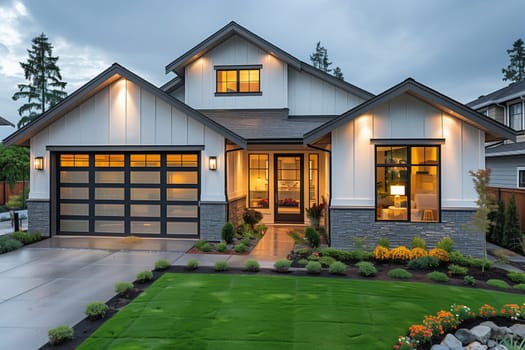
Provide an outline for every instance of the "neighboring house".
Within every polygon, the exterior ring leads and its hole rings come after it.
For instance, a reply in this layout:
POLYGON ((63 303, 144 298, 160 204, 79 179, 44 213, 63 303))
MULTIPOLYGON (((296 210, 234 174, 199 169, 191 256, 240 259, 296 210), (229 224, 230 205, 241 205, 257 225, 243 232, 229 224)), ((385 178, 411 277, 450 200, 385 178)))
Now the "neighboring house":
POLYGON ((490 183, 492 187, 515 188, 525 188, 525 135, 524 131, 525 125, 525 81, 513 83, 503 88, 468 103, 467 105, 476 110, 508 126, 518 132, 517 143, 499 142, 488 144, 486 150, 486 167, 491 169, 491 179, 490 183))
POLYGON ((32 169, 29 208, 29 229, 53 235, 118 235, 129 234, 156 237, 188 237, 219 240, 222 225, 228 220, 239 223, 245 206, 261 211, 267 224, 308 224, 305 209, 325 198, 328 204, 327 220, 331 246, 351 249, 355 238, 366 236, 371 244, 381 237, 390 238, 392 245, 408 244, 414 235, 424 237, 432 246, 443 236, 451 236, 459 249, 471 254, 480 255, 484 236, 464 231, 475 208, 476 195, 468 171, 485 167, 484 142, 515 139, 515 132, 499 123, 411 79, 407 79, 377 96, 314 68, 232 21, 168 65, 165 72, 178 75, 159 89, 118 64, 112 66, 33 122, 6 138, 5 144, 31 145, 31 161, 43 162, 42 170, 32 169))

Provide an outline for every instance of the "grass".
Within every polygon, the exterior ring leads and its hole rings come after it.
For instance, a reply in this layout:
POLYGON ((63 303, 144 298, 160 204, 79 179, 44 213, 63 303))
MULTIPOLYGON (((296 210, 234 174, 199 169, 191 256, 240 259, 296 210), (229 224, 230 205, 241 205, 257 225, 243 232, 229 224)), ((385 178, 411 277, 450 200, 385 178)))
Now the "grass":
POLYGON ((81 345, 79 349, 208 349, 301 349, 305 348, 322 349, 391 349, 398 336, 405 334, 412 323, 420 323, 425 314, 433 314, 442 309, 448 310, 452 303, 464 304, 476 309, 486 303, 497 306, 507 303, 517 303, 521 296, 514 294, 477 289, 408 282, 390 282, 311 277, 236 275, 210 274, 180 274, 166 273, 141 295, 101 327, 81 345))

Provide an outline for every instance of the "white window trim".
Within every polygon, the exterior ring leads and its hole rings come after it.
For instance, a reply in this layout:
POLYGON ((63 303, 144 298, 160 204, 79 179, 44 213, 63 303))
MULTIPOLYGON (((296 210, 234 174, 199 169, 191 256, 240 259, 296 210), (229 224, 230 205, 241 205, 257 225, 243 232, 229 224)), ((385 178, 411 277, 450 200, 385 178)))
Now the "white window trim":
POLYGON ((519 184, 519 179, 520 171, 525 171, 525 167, 517 167, 516 170, 516 188, 525 188, 525 187, 520 187, 519 184))

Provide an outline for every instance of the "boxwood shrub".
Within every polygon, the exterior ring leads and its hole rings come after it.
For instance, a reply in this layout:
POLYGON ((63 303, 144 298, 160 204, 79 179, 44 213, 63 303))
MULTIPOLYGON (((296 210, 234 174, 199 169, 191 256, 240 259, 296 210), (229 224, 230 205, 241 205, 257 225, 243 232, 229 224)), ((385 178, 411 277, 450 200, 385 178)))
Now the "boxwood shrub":
POLYGON ((168 269, 171 265, 170 261, 166 259, 159 259, 161 260, 157 260, 154 265, 156 271, 157 270, 164 270, 168 269))
POLYGON ((449 280, 448 276, 444 273, 443 272, 433 271, 434 272, 427 273, 426 276, 429 279, 436 282, 448 282, 449 280))
POLYGON ((329 266, 329 271, 331 274, 344 275, 346 274, 347 268, 346 264, 343 263, 339 261, 336 261, 329 266))
POLYGON ((290 260, 286 259, 279 259, 274 263, 274 267, 277 272, 281 272, 282 273, 288 272, 292 262, 290 260))
POLYGON ((151 271, 147 270, 137 273, 136 278, 137 282, 142 283, 149 281, 153 279, 153 274, 151 271))
POLYGON ((87 304, 84 312, 89 318, 93 320, 97 319, 101 319, 105 317, 106 313, 109 308, 108 307, 104 302, 100 301, 96 301, 87 304))
POLYGON ((507 273, 507 277, 513 281, 513 282, 521 284, 525 283, 525 273, 523 273, 516 271, 511 271, 507 273))
POLYGON ((116 293, 121 294, 125 294, 134 288, 133 284, 131 282, 121 281, 122 282, 117 282, 114 287, 115 294, 116 293))
POLYGON ((194 258, 192 258, 188 260, 186 264, 186 268, 189 270, 196 270, 199 266, 199 261, 196 259, 194 258))
POLYGON ((254 259, 249 259, 245 261, 244 266, 247 271, 254 272, 258 272, 260 269, 260 265, 258 261, 254 259))
POLYGON ((412 274, 406 270, 401 268, 396 268, 388 271, 388 276, 392 278, 401 279, 410 279, 412 276, 412 274))
POLYGON ((322 266, 320 262, 314 261, 309 261, 306 266, 306 271, 310 274, 318 274, 321 272, 322 266))
POLYGON ((227 271, 229 267, 228 262, 225 260, 219 260, 214 263, 214 270, 217 272, 227 271))
POLYGON ((360 275, 367 277, 371 277, 376 275, 377 274, 377 270, 373 264, 369 262, 363 261, 356 263, 356 265, 359 270, 360 275))
POLYGON ((490 279, 486 281, 487 285, 489 285, 489 286, 501 289, 506 289, 510 288, 509 284, 506 282, 502 280, 496 279, 490 279))
POLYGON ((65 341, 72 340, 74 335, 74 332, 72 327, 66 325, 63 325, 59 326, 49 330, 48 333, 49 343, 53 345, 56 345, 64 343, 65 341))
POLYGON ((465 275, 468 273, 468 269, 469 268, 454 264, 450 264, 448 267, 448 270, 450 274, 455 275, 465 275))
POLYGON ((416 259, 410 261, 407 265, 408 269, 417 270, 427 270, 435 268, 439 266, 439 262, 438 258, 431 256, 423 256, 416 259))

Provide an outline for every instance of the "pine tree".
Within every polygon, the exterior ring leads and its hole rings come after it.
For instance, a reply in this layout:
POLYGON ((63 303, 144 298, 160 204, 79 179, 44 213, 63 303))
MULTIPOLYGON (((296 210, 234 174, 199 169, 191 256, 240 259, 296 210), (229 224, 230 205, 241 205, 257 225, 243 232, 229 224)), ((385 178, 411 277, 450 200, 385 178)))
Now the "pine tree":
MULTIPOLYGON (((332 65, 332 61, 331 63, 328 58, 327 49, 323 46, 322 46, 320 40, 318 43, 317 41, 315 52, 310 55, 310 59, 314 67, 319 69, 329 74, 333 70, 329 67, 332 65)), ((338 66, 341 75, 342 77, 342 73, 339 67, 338 66)))
POLYGON ((516 205, 515 197, 513 194, 509 201, 506 212, 505 227, 505 237, 507 241, 506 247, 514 250, 518 250, 520 246, 520 241, 522 233, 521 228, 519 216, 516 205))
POLYGON ((18 128, 30 122, 65 98, 67 94, 64 90, 67 83, 62 81, 59 67, 57 66, 58 56, 52 56, 52 52, 53 46, 49 43, 46 35, 44 33, 33 39, 31 49, 27 50, 29 56, 27 62, 19 62, 24 71, 25 79, 29 82, 26 84, 18 84, 18 91, 11 98, 16 101, 21 98, 28 101, 18 109, 19 114, 21 118, 18 123, 18 128))
POLYGON ((344 80, 344 77, 341 69, 338 65, 334 70, 334 72, 333 72, 335 77, 339 79, 344 80))
POLYGON ((514 42, 512 49, 508 49, 507 52, 509 54, 510 62, 507 68, 503 68, 502 72, 504 76, 503 81, 509 80, 513 82, 517 82, 525 80, 525 49, 523 39, 519 39, 514 42))
POLYGON ((491 238, 490 238, 493 243, 500 245, 502 244, 504 237, 506 216, 505 209, 505 202, 499 199, 497 210, 494 218, 493 225, 493 230, 491 238))

